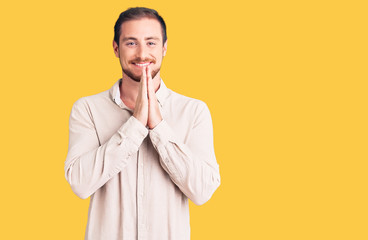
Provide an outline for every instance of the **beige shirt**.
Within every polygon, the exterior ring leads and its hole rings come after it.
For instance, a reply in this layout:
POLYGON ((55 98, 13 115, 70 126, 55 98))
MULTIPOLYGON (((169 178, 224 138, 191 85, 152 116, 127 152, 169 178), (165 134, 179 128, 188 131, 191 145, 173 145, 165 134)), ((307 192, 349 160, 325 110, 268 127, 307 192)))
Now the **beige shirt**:
POLYGON ((65 176, 75 194, 84 199, 90 197, 90 202, 85 239, 90 240, 167 240, 190 240, 190 230, 188 198, 199 206, 208 201, 220 184, 219 166, 216 161, 213 144, 213 134, 211 116, 206 104, 201 101, 180 95, 168 89, 161 79, 160 88, 156 93, 163 119, 154 129, 149 130, 139 122, 121 100, 119 88, 120 79, 111 89, 95 95, 81 98, 72 107, 69 124, 69 145, 67 158, 65 162, 65 176))

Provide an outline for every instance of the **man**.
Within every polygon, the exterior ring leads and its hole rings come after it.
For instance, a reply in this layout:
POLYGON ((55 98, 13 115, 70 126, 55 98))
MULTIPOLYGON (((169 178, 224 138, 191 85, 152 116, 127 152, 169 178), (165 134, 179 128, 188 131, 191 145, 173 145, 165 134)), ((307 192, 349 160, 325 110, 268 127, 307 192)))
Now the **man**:
POLYGON ((122 69, 122 78, 110 89, 99 94, 79 99, 73 106, 70 117, 69 128, 69 147, 65 167, 65 176, 75 194, 84 199, 91 196, 85 239, 113 240, 117 239, 130 240, 134 239, 181 240, 190 239, 189 213, 188 198, 198 205, 207 202, 220 184, 219 168, 214 155, 211 117, 207 107, 203 102, 180 95, 168 89, 160 78, 160 68, 167 49, 166 25, 164 21, 155 10, 144 8, 131 8, 121 14, 115 25, 115 34, 113 44, 114 53, 119 58, 122 69))

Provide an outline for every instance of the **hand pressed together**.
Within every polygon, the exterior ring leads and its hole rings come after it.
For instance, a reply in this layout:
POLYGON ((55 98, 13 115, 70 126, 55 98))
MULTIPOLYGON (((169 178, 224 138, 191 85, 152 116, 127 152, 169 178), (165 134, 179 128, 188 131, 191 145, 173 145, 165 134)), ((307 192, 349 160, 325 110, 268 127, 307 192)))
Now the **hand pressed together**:
POLYGON ((142 69, 142 75, 140 83, 139 90, 135 105, 133 116, 139 120, 144 126, 148 126, 152 130, 158 124, 162 121, 162 116, 160 111, 159 106, 154 87, 152 76, 152 70, 149 66, 142 69))

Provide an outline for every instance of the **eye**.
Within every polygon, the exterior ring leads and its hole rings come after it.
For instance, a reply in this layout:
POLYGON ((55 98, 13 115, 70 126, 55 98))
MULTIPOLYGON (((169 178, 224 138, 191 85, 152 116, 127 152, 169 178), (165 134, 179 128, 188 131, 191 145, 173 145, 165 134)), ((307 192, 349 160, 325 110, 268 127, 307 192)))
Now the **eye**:
POLYGON ((157 44, 154 42, 149 42, 147 43, 149 46, 153 46, 157 44))
POLYGON ((128 46, 132 46, 136 44, 133 42, 127 42, 126 45, 128 46))

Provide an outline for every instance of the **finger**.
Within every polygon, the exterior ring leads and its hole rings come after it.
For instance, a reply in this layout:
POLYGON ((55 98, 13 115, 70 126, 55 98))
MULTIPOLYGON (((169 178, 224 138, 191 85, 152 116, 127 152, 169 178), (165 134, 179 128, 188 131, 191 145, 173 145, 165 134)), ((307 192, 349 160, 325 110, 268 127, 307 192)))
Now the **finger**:
POLYGON ((153 88, 153 84, 152 73, 152 68, 149 64, 149 66, 147 66, 147 79, 148 85, 149 83, 152 88, 150 90, 154 89, 153 88))
POLYGON ((156 99, 156 95, 155 94, 153 81, 152 76, 152 70, 150 66, 148 66, 147 73, 147 79, 148 91, 148 95, 149 99, 156 99))
POLYGON ((149 96, 150 88, 150 84, 152 80, 152 71, 150 65, 146 67, 146 72, 147 76, 146 80, 147 79, 148 94, 149 96))
POLYGON ((151 100, 154 96, 155 95, 153 87, 153 82, 152 80, 148 80, 147 84, 148 92, 147 90, 148 96, 148 98, 151 100))
POLYGON ((147 80, 152 80, 152 68, 149 64, 147 67, 147 80))
POLYGON ((141 85, 141 90, 142 96, 147 96, 147 81, 146 68, 145 66, 142 70, 141 82, 140 87, 141 85))
POLYGON ((147 77, 146 76, 146 71, 147 73, 146 68, 148 67, 143 67, 142 70, 141 82, 142 82, 146 81, 147 77))

